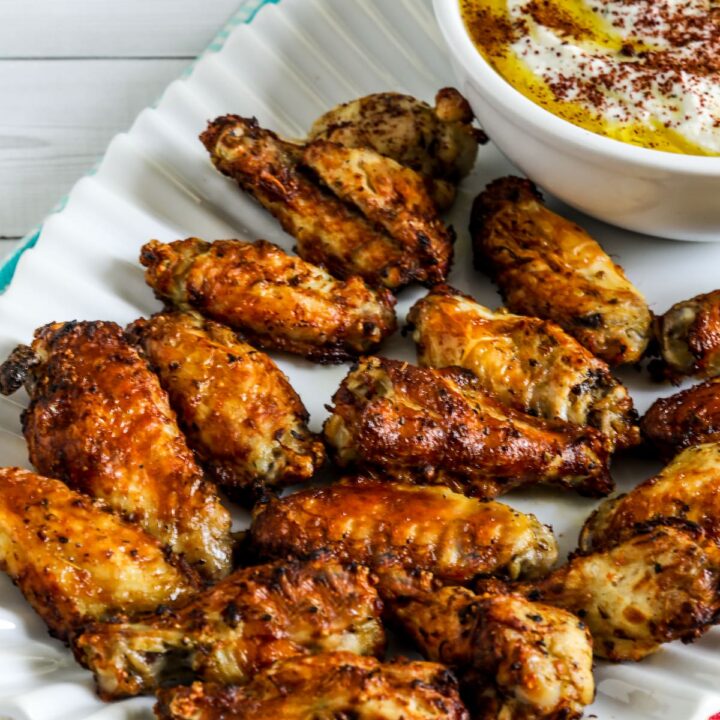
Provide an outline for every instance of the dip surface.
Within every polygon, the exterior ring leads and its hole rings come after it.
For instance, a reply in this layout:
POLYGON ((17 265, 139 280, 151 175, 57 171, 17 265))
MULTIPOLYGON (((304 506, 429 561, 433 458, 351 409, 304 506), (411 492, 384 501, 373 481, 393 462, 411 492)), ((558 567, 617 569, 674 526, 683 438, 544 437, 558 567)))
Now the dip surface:
POLYGON ((619 140, 652 149, 695 155, 720 155, 720 0, 459 0, 463 16, 470 35, 483 56, 515 88, 545 109, 581 127, 619 140))

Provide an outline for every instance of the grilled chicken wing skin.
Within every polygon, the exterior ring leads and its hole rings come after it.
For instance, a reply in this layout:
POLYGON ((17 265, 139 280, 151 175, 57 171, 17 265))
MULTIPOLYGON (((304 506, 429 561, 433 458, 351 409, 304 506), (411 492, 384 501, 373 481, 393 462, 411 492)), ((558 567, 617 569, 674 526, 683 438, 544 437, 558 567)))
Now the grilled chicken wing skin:
POLYGON ((659 345, 661 360, 652 364, 651 371, 657 376, 675 381, 685 376, 712 377, 720 374, 720 289, 675 304, 663 315, 655 319, 655 335, 659 345))
POLYGON ((424 180, 417 172, 366 148, 348 148, 326 141, 318 140, 308 145, 303 152, 303 161, 336 196, 358 208, 369 221, 381 227, 412 257, 418 259, 420 267, 415 273, 415 279, 430 284, 445 281, 452 263, 454 235, 440 219, 434 202, 428 193, 424 180))
POLYGON ((49 324, 36 331, 32 347, 17 349, 0 369, 0 391, 8 395, 23 378, 32 401, 21 417, 31 462, 42 474, 64 480, 70 487, 107 502, 112 508, 138 524, 194 566, 207 579, 218 579, 229 572, 231 559, 230 516, 218 498, 215 486, 205 478, 186 443, 161 384, 117 324, 109 322, 70 322, 49 324))
POLYGON ((195 238, 165 244, 152 240, 141 249, 141 262, 146 268, 146 280, 161 300, 179 309, 196 309, 204 315, 237 330, 254 345, 264 348, 291 352, 322 363, 342 362, 371 350, 396 329, 393 296, 386 290, 372 290, 358 276, 345 281, 336 280, 322 269, 286 253, 277 246, 266 241, 246 242, 235 240, 216 241, 211 244, 195 238))
POLYGON ((369 478, 347 479, 327 487, 309 489, 278 499, 272 499, 255 507, 250 533, 253 546, 266 557, 306 557, 323 548, 341 562, 358 562, 371 567, 379 575, 383 566, 397 567, 411 573, 419 569, 430 572, 440 581, 447 584, 469 584, 477 575, 498 574, 511 578, 543 576, 556 561, 557 544, 550 528, 542 524, 533 515, 526 515, 498 502, 483 503, 441 487, 391 483, 369 478))
POLYGON ((611 365, 637 362, 643 355, 652 334, 652 315, 643 296, 628 280, 623 271, 583 229, 546 208, 538 189, 529 181, 514 176, 493 181, 476 199, 472 209, 471 228, 476 266, 487 271, 499 286, 507 306, 511 311, 554 321, 597 356, 611 365))
POLYGON ((639 660, 658 650, 661 644, 678 639, 688 642, 697 638, 718 620, 720 609, 720 548, 694 529, 670 526, 660 526, 607 549, 575 557, 540 581, 518 585, 529 599, 568 609, 586 622, 593 638, 595 654, 612 661, 639 660))
POLYGON ((455 199, 456 184, 471 171, 476 159, 478 144, 488 141, 483 132, 472 126, 474 115, 467 100, 454 88, 443 88, 436 95, 434 108, 410 96, 392 92, 375 93, 340 105, 327 112, 315 121, 309 133, 310 140, 323 139, 351 148, 369 148, 421 173, 430 181, 434 200, 441 209, 449 207, 455 199))
POLYGON ((712 442, 720 442, 720 378, 714 378, 668 397, 660 398, 653 403, 641 420, 641 428, 644 437, 658 449, 664 458, 669 459, 679 452, 691 446, 712 442))
POLYGON ((469 371, 459 368, 429 369, 383 358, 365 357, 346 377, 333 397, 334 406, 324 426, 325 437, 340 466, 354 465, 398 481, 448 485, 451 489, 484 499, 489 499, 518 486, 542 483, 555 483, 592 496, 607 494, 613 487, 607 468, 608 455, 603 436, 594 429, 536 419, 507 407, 483 390, 477 378, 469 371))
POLYGON ((178 687, 159 691, 155 713, 160 720, 219 720, 224 717, 239 720, 318 720, 322 718, 352 718, 358 720, 469 720, 469 716, 460 699, 455 678, 442 666, 436 663, 400 661, 381 663, 374 658, 339 652, 283 660, 268 670, 255 676, 249 685, 242 687, 195 683, 189 687, 178 687))
POLYGON ((636 412, 627 389, 611 374, 609 367, 553 322, 500 310, 494 312, 448 285, 438 285, 414 305, 407 317, 417 346, 419 363, 423 366, 439 368, 456 365, 471 370, 479 379, 482 386, 506 404, 524 412, 549 420, 560 420, 594 427, 607 437, 611 448, 635 446, 640 439, 636 412))
MULTIPOLYGON (((449 266, 449 249, 443 245, 443 257, 435 259, 417 237, 415 245, 409 245, 406 238, 395 238, 371 219, 364 216, 362 210, 333 193, 335 188, 326 189, 304 168, 304 146, 281 139, 274 133, 259 127, 256 120, 230 115, 212 121, 201 138, 216 168, 225 175, 230 177, 278 219, 283 229, 297 240, 297 253, 306 260, 325 267, 342 280, 358 275, 372 284, 396 289, 413 281, 436 281, 445 261, 449 266)), ((422 196, 423 206, 428 193, 422 178, 409 169, 404 170, 394 161, 366 148, 355 153, 368 161, 368 175, 362 184, 373 193, 375 204, 385 208, 386 215, 391 206, 399 209, 403 198, 410 192, 410 199, 422 196), (378 172, 382 177, 382 189, 377 193, 370 185, 377 180, 378 172)), ((353 177, 348 175, 342 182, 346 195, 353 177)), ((332 145, 336 156, 344 150, 340 145, 332 145)), ((356 162, 355 171, 361 168, 356 162)))
POLYGON ((324 555, 306 563, 275 563, 238 570, 179 609, 141 618, 134 622, 98 624, 90 627, 75 640, 74 649, 77 660, 94 673, 100 697, 110 699, 151 692, 161 685, 195 679, 221 683, 246 683, 257 673, 281 659, 298 655, 340 650, 362 654, 378 654, 384 649, 384 631, 379 618, 382 607, 367 568, 356 565, 344 567, 324 555))
POLYGON ((580 537, 580 546, 585 552, 605 548, 631 537, 641 526, 671 520, 676 520, 700 527, 709 537, 720 545, 720 444, 713 442, 690 447, 680 453, 656 476, 642 483, 627 494, 603 502, 584 524, 580 537))
POLYGON ((582 717, 583 707, 594 700, 594 681, 592 673, 592 640, 584 623, 568 612, 512 595, 480 596, 463 587, 445 587, 436 592, 421 594, 392 608, 401 624, 428 658, 450 666, 459 674, 465 697, 476 720, 570 720, 582 717))
POLYGON ((150 320, 139 319, 129 327, 129 334, 138 344, 158 375, 190 444, 215 480, 221 485, 246 490, 253 496, 261 495, 268 490, 309 479, 324 459, 324 445, 307 429, 308 413, 288 379, 267 355, 239 339, 229 328, 189 312, 156 313, 150 320))
POLYGON ((157 541, 142 530, 111 513, 105 506, 69 489, 64 483, 18 468, 0 468, 0 568, 8 573, 33 608, 47 624, 52 635, 64 640, 91 621, 154 610, 159 606, 179 602, 189 597, 198 588, 195 576, 179 562, 172 564, 157 541))

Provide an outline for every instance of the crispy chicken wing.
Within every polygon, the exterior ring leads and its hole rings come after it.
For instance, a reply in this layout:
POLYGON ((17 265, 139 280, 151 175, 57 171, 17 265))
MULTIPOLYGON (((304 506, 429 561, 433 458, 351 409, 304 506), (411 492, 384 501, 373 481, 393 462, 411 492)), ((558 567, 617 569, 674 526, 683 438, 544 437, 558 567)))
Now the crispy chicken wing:
POLYGON ((505 406, 486 392, 473 374, 461 368, 428 369, 389 359, 371 357, 363 358, 344 380, 333 398, 334 406, 324 428, 325 437, 340 466, 354 465, 405 482, 443 484, 472 496, 489 499, 520 485, 554 483, 591 495, 606 495, 613 487, 607 468, 608 454, 603 436, 594 429, 536 419, 505 406))
POLYGON ((557 545, 551 529, 535 519, 498 502, 483 503, 440 487, 421 487, 366 478, 344 480, 329 487, 309 489, 255 507, 250 534, 254 547, 267 557, 306 557, 323 548, 342 562, 359 562, 369 566, 382 577, 382 567, 398 568, 411 573, 419 569, 431 572, 441 583, 466 584, 482 574, 501 574, 511 578, 542 576, 552 566, 557 556, 557 545))
POLYGON ((443 209, 452 205, 455 197, 455 185, 474 167, 478 144, 487 141, 485 134, 472 126, 474 115, 466 99, 455 88, 443 88, 436 95, 434 108, 410 96, 392 92, 376 93, 340 105, 327 112, 314 122, 309 135, 310 139, 324 139, 351 148, 369 148, 423 174, 431 183, 432 194, 437 205, 443 209))
POLYGON ((239 570, 177 610, 148 616, 135 622, 98 624, 88 628, 74 643, 76 659, 95 674, 99 694, 105 699, 148 693, 163 685, 197 679, 223 683, 246 683, 257 673, 281 659, 303 654, 341 650, 363 654, 377 654, 384 649, 385 637, 380 619, 381 604, 366 568, 356 565, 344 567, 324 555, 306 563, 275 563, 239 570))
MULTIPOLYGON (((339 278, 362 277, 372 284, 396 289, 413 281, 436 282, 449 267, 451 249, 449 232, 445 231, 447 243, 441 246, 441 257, 434 257, 432 247, 416 234, 411 245, 407 239, 413 235, 413 228, 407 228, 401 237, 396 238, 363 214, 363 209, 343 200, 350 197, 350 183, 357 181, 351 176, 344 176, 340 185, 342 196, 336 196, 334 184, 327 190, 304 168, 304 146, 283 140, 274 133, 259 127, 256 120, 230 115, 212 121, 200 137, 218 170, 233 179, 278 219, 284 230, 297 239, 297 253, 307 261, 324 266, 339 278)), ((366 148, 353 154, 365 160, 364 164, 354 163, 355 171, 361 170, 364 187, 374 195, 370 205, 376 212, 383 207, 385 217, 392 207, 399 209, 405 198, 422 198, 419 206, 431 205, 423 179, 413 171, 366 148), (382 186, 376 190, 372 185, 379 173, 382 177, 382 186)), ((343 151, 342 145, 330 145, 335 157, 343 151)), ((397 221, 396 226, 404 227, 404 223, 397 221)))
POLYGON ((720 442, 720 378, 714 378, 666 398, 660 398, 653 403, 641 420, 641 427, 644 437, 652 443, 661 453, 664 458, 670 458, 678 452, 690 446, 711 442, 720 442))
POLYGON ((194 309, 241 332, 249 341, 262 347, 295 353, 323 363, 341 362, 371 350, 396 329, 393 296, 386 290, 372 290, 357 276, 343 282, 334 279, 322 269, 284 252, 276 245, 263 241, 251 243, 234 240, 217 241, 211 244, 195 238, 166 244, 151 240, 141 250, 141 262, 147 268, 146 280, 161 300, 180 309, 194 309))
POLYGON ((521 591, 530 599, 564 608, 576 614, 586 622, 593 637, 595 654, 613 661, 639 660, 659 649, 660 644, 678 639, 688 642, 697 638, 717 621, 720 611, 720 547, 704 539, 701 532, 683 527, 662 526, 638 535, 609 549, 575 557, 541 581, 519 585, 521 591))
POLYGON ((0 567, 9 575, 31 605, 45 621, 53 635, 64 640, 91 620, 105 620, 121 614, 134 614, 188 598, 197 586, 194 575, 186 570, 179 561, 173 565, 166 557, 159 543, 141 529, 117 517, 100 504, 71 490, 59 480, 43 477, 19 468, 1 468, 0 473, 0 567))
POLYGON ((656 376, 673 380, 689 375, 704 377, 712 377, 720 374, 720 289, 673 305, 666 313, 655 320, 655 334, 659 344, 661 360, 652 363, 651 370, 656 376))
POLYGON ((307 430, 308 412, 286 377, 269 357, 241 340, 229 328, 192 313, 177 312, 156 314, 149 320, 139 319, 129 329, 132 338, 138 343, 156 371, 192 447, 219 484, 248 491, 253 498, 269 489, 309 479, 324 459, 324 445, 307 430))
POLYGON ((50 324, 36 331, 32 347, 20 346, 0 368, 0 390, 5 394, 15 391, 24 380, 32 401, 21 417, 31 462, 43 474, 62 479, 73 488, 107 502, 115 510, 138 523, 171 550, 181 555, 209 580, 221 577, 231 569, 230 515, 221 504, 214 485, 205 479, 178 427, 166 395, 155 376, 115 322, 72 322, 50 324))
POLYGON ((612 448, 633 446, 639 442, 637 415, 628 391, 611 373, 606 363, 596 357, 553 322, 533 317, 512 314, 503 310, 494 312, 447 285, 439 285, 415 304, 408 315, 408 321, 414 328, 413 338, 417 344, 419 362, 422 366, 439 368, 456 365, 473 371, 483 387, 506 404, 533 415, 550 420, 564 420, 575 424, 595 427, 607 437, 612 448))
POLYGON ((590 517, 583 527, 580 538, 580 547, 586 551, 608 547, 633 535, 639 527, 669 520, 677 520, 698 526, 711 538, 720 545, 720 444, 713 442, 687 448, 679 454, 657 475, 641 484, 627 494, 605 501, 590 517))
POLYGON ((469 716, 459 697, 456 680, 442 665, 426 662, 395 661, 382 664, 374 658, 339 652, 283 660, 268 670, 255 676, 249 685, 242 687, 195 683, 189 687, 179 687, 159 691, 155 713, 160 720, 309 720, 350 718, 357 720, 469 720, 469 716))
POLYGON ((449 665, 459 673, 465 696, 476 720, 573 720, 582 716, 584 707, 594 699, 594 682, 592 672, 592 641, 584 624, 569 612, 530 601, 515 595, 479 596, 462 587, 447 587, 433 593, 426 593, 397 604, 394 610, 402 625, 429 659, 449 665))
POLYGON ((476 266, 489 272, 499 287, 509 309, 514 312, 552 320, 576 338, 595 355, 612 365, 637 362, 643 355, 651 336, 652 315, 643 296, 628 280, 623 271, 582 228, 552 212, 543 205, 542 196, 530 181, 509 176, 493 182, 476 199, 472 209, 471 228, 476 266))
POLYGON ((423 179, 417 172, 366 148, 348 148, 327 141, 319 140, 308 145, 303 154, 303 162, 316 173, 322 183, 340 198, 358 208, 369 221, 383 228, 409 256, 418 259, 424 274, 416 273, 416 279, 429 283, 442 282, 447 276, 452 260, 454 236, 441 220, 423 179))

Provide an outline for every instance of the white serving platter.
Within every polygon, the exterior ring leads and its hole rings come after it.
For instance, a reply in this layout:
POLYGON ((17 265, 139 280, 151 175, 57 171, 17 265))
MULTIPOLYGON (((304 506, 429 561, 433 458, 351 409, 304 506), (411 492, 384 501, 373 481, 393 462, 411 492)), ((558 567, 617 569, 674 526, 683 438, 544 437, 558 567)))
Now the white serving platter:
MULTIPOLYGON (((137 258, 140 246, 152 237, 167 241, 191 235, 207 238, 266 238, 290 249, 294 243, 267 214, 213 169, 197 137, 208 119, 228 112, 257 116, 261 124, 289 136, 302 136, 316 117, 335 104, 375 91, 398 90, 431 101, 436 90, 454 81, 428 0, 282 0, 277 4, 251 0, 186 76, 170 85, 155 107, 142 112, 128 133, 115 137, 95 173, 79 181, 62 207, 44 223, 35 246, 21 256, 11 285, 0 298, 0 356, 4 357, 17 343, 29 341, 35 328, 53 320, 108 319, 124 324, 161 307, 145 284, 137 258)), ((5 576, 0 577, 0 720, 138 720, 151 717, 152 699, 144 698, 107 705, 96 699, 90 674, 77 667, 65 647, 48 637, 45 627, 5 576)), ((712 631, 692 647, 674 643, 640 664, 615 666, 597 663, 598 696, 586 715, 604 720, 707 720, 720 710, 720 631, 712 631)), ((677 300, 720 287, 720 245, 663 241, 607 227, 562 207, 562 211, 586 226, 621 263, 655 310, 662 311, 677 300)), ((471 201, 487 182, 514 170, 492 145, 481 148, 476 170, 464 181, 457 204, 449 218, 459 234, 451 283, 493 307, 500 299, 488 279, 472 270, 466 225, 471 201)), ((554 526, 564 553, 574 548, 579 527, 595 504, 571 494, 551 490, 514 493, 506 501, 554 526)), ((275 356, 311 411, 313 429, 319 429, 326 414, 324 408, 348 367, 322 367, 287 356, 275 356)), ((0 400, 0 460, 3 465, 28 465, 18 417, 26 398, 20 393, 12 400, 0 400)), ((656 386, 634 369, 621 372, 642 413, 655 397, 675 392, 671 386, 656 386)), ((613 469, 620 490, 627 490, 659 469, 654 463, 620 459, 613 469)), ((411 360, 415 357, 411 341, 398 334, 383 348, 386 355, 411 360)), ((398 308, 400 319, 424 290, 414 287, 402 292, 398 308)))

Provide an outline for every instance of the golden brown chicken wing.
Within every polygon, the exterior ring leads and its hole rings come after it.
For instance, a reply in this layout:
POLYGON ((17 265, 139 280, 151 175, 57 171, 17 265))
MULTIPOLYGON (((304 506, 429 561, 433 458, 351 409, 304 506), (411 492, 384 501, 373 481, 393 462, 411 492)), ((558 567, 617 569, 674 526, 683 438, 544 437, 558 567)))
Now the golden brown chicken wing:
POLYGON ((554 321, 593 353, 611 365, 637 362, 642 356, 651 337, 652 315, 643 296, 628 280, 623 271, 582 228, 552 212, 542 204, 542 196, 530 181, 509 176, 493 182, 474 200, 471 227, 476 266, 488 272, 499 286, 506 304, 511 311, 554 321))
POLYGON ((308 413, 287 378, 267 355, 239 339, 229 328, 190 312, 158 313, 148 320, 140 319, 129 328, 130 335, 139 345, 157 373, 190 444, 216 481, 222 485, 242 489, 254 497, 270 489, 309 479, 324 459, 324 446, 307 428, 308 413))
POLYGON ((303 654, 342 650, 362 654, 377 654, 384 649, 385 637, 379 617, 382 607, 366 568, 356 565, 344 567, 324 555, 306 563, 276 563, 239 570, 177 610, 140 618, 136 622, 99 624, 89 627, 74 643, 75 658, 94 673, 100 697, 109 699, 151 692, 161 685, 199 679, 222 683, 246 683, 257 673, 281 659, 303 654))
POLYGON ((552 483, 573 488, 587 495, 605 495, 614 487, 607 468, 608 455, 603 436, 594 429, 540 420, 507 407, 483 390, 473 373, 460 368, 428 369, 389 359, 371 357, 363 358, 344 380, 333 398, 334 406, 324 428, 325 437, 340 466, 353 465, 402 482, 442 484, 469 495, 489 499, 518 486, 542 483, 552 483))
POLYGON ((407 319, 414 328, 413 338, 417 344, 419 363, 424 366, 440 368, 455 365, 469 369, 478 377, 482 386, 506 404, 533 415, 550 420, 560 420, 596 428, 607 437, 611 448, 632 446, 640 442, 637 415, 628 391, 611 373, 606 363, 598 359, 555 323, 532 317, 512 314, 504 310, 494 312, 447 285, 439 285, 414 305, 407 319))
POLYGON ((472 126, 474 115, 467 100, 454 88, 443 88, 436 95, 434 108, 410 96, 392 92, 375 93, 340 105, 327 112, 315 121, 309 134, 310 140, 323 139, 351 148, 369 148, 423 174, 431 183, 431 190, 436 204, 443 209, 453 204, 456 191, 455 185, 473 168, 477 154, 478 144, 488 141, 485 134, 472 126))
POLYGON ((67 488, 61 481, 40 476, 18 468, 1 468, 0 473, 0 568, 9 575, 31 605, 47 624, 51 634, 63 640, 92 620, 107 620, 115 616, 147 611, 188 598, 197 586, 194 575, 180 564, 167 559, 160 544, 138 527, 120 519, 100 504, 67 488))
POLYGON ((583 707, 594 700, 594 682, 592 672, 592 641, 584 623, 568 612, 512 595, 479 596, 462 587, 446 587, 436 592, 424 594, 399 603, 394 608, 394 613, 425 655, 432 660, 449 665, 458 672, 465 697, 476 720, 572 720, 582 717, 583 707))
POLYGON ((669 526, 661 527, 633 537, 609 549, 575 557, 542 580, 517 586, 528 598, 569 610, 586 622, 593 638, 595 654, 613 661, 639 660, 658 650, 661 644, 678 638, 688 642, 700 637, 720 616, 720 548, 694 529, 669 526))
POLYGON ((641 420, 641 427, 644 437, 656 447, 664 458, 669 459, 682 450, 691 446, 711 442, 720 442, 720 378, 714 378, 666 398, 660 398, 653 403, 641 420))
POLYGON ((500 574, 511 578, 542 576, 553 565, 557 555, 557 545, 551 529, 531 515, 526 515, 498 502, 483 503, 440 487, 421 487, 367 478, 348 479, 328 487, 309 489, 257 505, 254 510, 250 536, 254 547, 264 556, 275 558, 310 556, 319 549, 325 549, 341 562, 359 562, 369 566, 383 578, 383 568, 390 572, 426 570, 446 584, 469 584, 477 575, 500 574))
POLYGON ((632 536, 641 527, 671 520, 677 520, 700 527, 711 539, 720 544, 720 444, 713 442, 690 447, 680 453, 656 476, 644 482, 627 494, 606 501, 591 515, 581 531, 580 546, 586 551, 608 547, 632 536))
POLYGON ((31 462, 43 474, 62 479, 75 489, 105 501, 115 510, 138 523, 172 551, 182 555, 207 579, 216 579, 228 573, 231 559, 230 516, 219 500, 215 486, 204 478, 178 427, 166 395, 155 376, 115 322, 72 322, 51 324, 37 330, 31 348, 20 345, 0 369, 0 390, 5 394, 15 391, 24 380, 32 401, 21 419, 31 462))
POLYGON ((428 193, 423 178, 417 172, 366 148, 348 148, 327 141, 319 140, 308 145, 303 152, 303 161, 336 196, 358 208, 371 223, 383 228, 410 257, 416 258, 423 269, 423 274, 417 273, 415 279, 431 284, 444 281, 448 274, 452 260, 454 235, 440 219, 434 202, 428 193))
POLYGON ((386 289, 372 290, 357 276, 343 282, 334 279, 322 269, 287 254, 278 247, 265 241, 251 243, 234 240, 217 241, 211 244, 195 238, 166 244, 151 240, 141 250, 141 262, 147 268, 146 280, 161 300, 180 309, 197 309, 204 315, 238 330, 256 346, 295 353, 323 363, 341 362, 371 350, 396 329, 393 297, 386 289))
POLYGON ((359 720, 469 720, 469 716, 460 699, 455 678, 441 665, 427 662, 395 661, 381 664, 374 658, 339 652, 283 660, 268 670, 255 676, 250 684, 244 687, 195 683, 189 687, 178 687, 159 691, 155 713, 160 720, 314 720, 336 718, 359 720))
POLYGON ((655 318, 655 335, 658 341, 661 360, 651 363, 651 372, 659 378, 665 378, 675 381, 684 376, 712 377, 720 374, 720 289, 675 304, 663 315, 655 318))
MULTIPOLYGON (((200 137, 218 170, 233 179, 278 219, 284 230, 297 239, 297 253, 307 261, 324 266, 342 280, 358 275, 372 284, 396 289, 413 281, 436 282, 449 265, 451 247, 442 246, 442 257, 432 257, 432 248, 418 237, 414 245, 409 245, 406 238, 395 238, 356 207, 334 194, 335 187, 325 190, 313 175, 302 168, 304 146, 283 140, 274 133, 259 127, 256 120, 229 115, 212 121, 200 137)), ((423 206, 428 195, 422 178, 409 169, 404 170, 393 160, 366 149, 359 154, 372 160, 371 178, 374 182, 381 171, 384 182, 378 192, 369 185, 370 177, 363 183, 374 193, 376 205, 400 207, 405 194, 423 195, 423 206), (411 183, 407 179, 411 174, 415 176, 411 183)), ((345 195, 353 178, 348 176, 343 183, 345 195)), ((335 146, 337 153, 343 150, 342 146, 335 146)))

